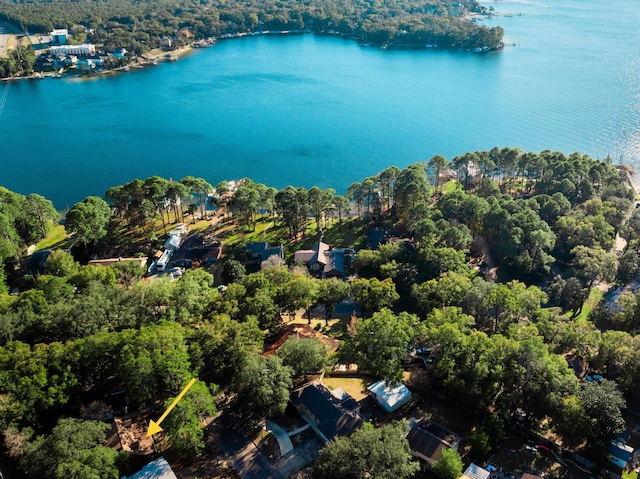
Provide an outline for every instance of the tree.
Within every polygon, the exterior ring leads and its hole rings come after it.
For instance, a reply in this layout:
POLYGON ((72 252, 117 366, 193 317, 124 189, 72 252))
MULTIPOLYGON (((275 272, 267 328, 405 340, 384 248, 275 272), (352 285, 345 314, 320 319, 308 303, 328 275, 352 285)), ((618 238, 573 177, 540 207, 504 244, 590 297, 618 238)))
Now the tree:
POLYGON ((597 439, 604 439, 612 437, 624 430, 625 424, 622 414, 622 410, 626 408, 626 402, 616 383, 605 379, 599 384, 596 382, 586 382, 578 393, 578 397, 582 402, 585 411, 590 420, 590 436, 597 439))
POLYGON ((395 285, 390 278, 381 281, 376 278, 367 279, 359 278, 352 282, 352 292, 355 299, 362 303, 364 312, 369 314, 382 309, 391 307, 399 298, 395 285))
POLYGON ((365 424, 347 437, 336 437, 322 449, 316 462, 314 472, 319 479, 365 479, 369 478, 384 479, 407 479, 413 476, 419 469, 419 464, 412 458, 404 427, 401 422, 394 422, 375 429, 369 424, 365 424))
POLYGON ((215 191, 212 185, 202 178, 196 178, 192 176, 187 176, 179 181, 184 185, 189 188, 191 193, 197 197, 200 210, 201 219, 204 219, 206 212, 206 207, 207 195, 215 191))
POLYGON ((618 261, 615 254, 609 253, 597 246, 592 248, 580 245, 570 251, 574 258, 572 265, 575 271, 576 277, 582 280, 584 285, 587 289, 591 288, 597 279, 601 279, 605 281, 611 281, 614 277, 617 271, 618 265, 618 261))
POLYGON ((283 365, 282 360, 277 356, 272 355, 265 357, 254 354, 247 354, 238 368, 234 382, 233 388, 237 394, 237 398, 240 411, 246 416, 253 419, 263 418, 283 413, 289 400, 289 391, 292 387, 291 374, 291 369, 283 365))
POLYGON ((246 271, 244 266, 238 260, 228 259, 223 265, 221 276, 222 280, 225 284, 240 282, 245 277, 246 271))
POLYGON ((75 234, 79 241, 86 247, 88 243, 94 243, 105 237, 107 233, 107 226, 111 217, 111 209, 105 201, 98 197, 94 196, 90 196, 81 202, 75 204, 66 215, 65 228, 69 233, 75 234))
POLYGON ((319 288, 318 286, 319 280, 304 276, 294 275, 290 280, 279 287, 276 299, 277 304, 282 308, 287 311, 290 315, 299 309, 304 309, 307 314, 309 325, 311 322, 310 309, 316 302, 319 288))
POLYGON ((327 365, 327 352, 325 347, 318 339, 312 338, 299 338, 290 337, 281 347, 278 351, 278 355, 282 360, 284 366, 291 368, 293 378, 301 378, 310 373, 321 371, 327 365))
POLYGON ((637 275, 640 269, 639 267, 640 263, 640 256, 634 249, 629 249, 620 256, 617 274, 616 273, 616 278, 624 284, 630 283, 637 275))
POLYGON ((388 309, 384 309, 369 318, 361 320, 356 324, 356 335, 345 346, 342 354, 353 355, 360 369, 369 371, 376 376, 392 382, 400 381, 402 375, 402 362, 405 358, 409 347, 414 345, 425 335, 426 330, 415 315, 405 312, 395 315, 388 309))
POLYGON ((351 286, 346 282, 336 278, 329 278, 319 282, 319 289, 317 298, 317 302, 324 305, 325 311, 325 321, 327 325, 333 311, 338 303, 348 298, 351 292, 351 286))
POLYGON ((62 250, 55 250, 48 256, 45 268, 45 272, 48 274, 60 277, 64 277, 68 278, 78 272, 80 266, 75 261, 71 254, 62 250))
MULTIPOLYGON (((169 436, 170 443, 179 453, 195 457, 201 455, 205 446, 202 420, 209 416, 215 415, 216 409, 215 402, 207 385, 201 381, 196 381, 183 398, 178 403, 169 415, 163 425, 165 431, 169 436)), ((175 398, 170 398, 165 401, 164 407, 168 408, 175 398)))
POLYGON ((38 477, 50 479, 66 479, 70 477, 98 479, 116 479, 120 477, 116 462, 122 453, 102 445, 105 439, 106 433, 110 428, 108 424, 95 421, 84 421, 77 419, 61 419, 48 436, 41 436, 24 445, 24 455, 21 461, 24 469, 30 473, 32 477, 38 477))
POLYGON ((442 173, 448 166, 449 162, 446 158, 441 155, 435 155, 430 159, 428 163, 428 167, 432 169, 434 174, 435 182, 435 188, 437 192, 439 190, 440 182, 440 177, 442 173))
POLYGON ((457 479, 462 475, 463 469, 463 465, 461 457, 459 453, 451 449, 443 449, 441 452, 441 457, 433 465, 433 470, 440 479, 457 479))

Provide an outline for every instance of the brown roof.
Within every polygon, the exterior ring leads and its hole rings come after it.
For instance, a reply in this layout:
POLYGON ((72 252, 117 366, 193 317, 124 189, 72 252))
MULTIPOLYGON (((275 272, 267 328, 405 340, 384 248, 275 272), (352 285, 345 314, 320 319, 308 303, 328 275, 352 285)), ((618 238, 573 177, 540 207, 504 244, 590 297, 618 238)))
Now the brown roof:
POLYGON ((432 461, 436 461, 440 458, 442 449, 449 448, 455 448, 461 438, 456 434, 437 423, 427 419, 425 419, 413 426, 407 437, 412 452, 424 458, 432 461))
POLYGON ((314 329, 308 325, 294 324, 290 324, 281 330, 273 343, 264 350, 263 355, 268 355, 275 354, 290 337, 294 335, 298 338, 303 339, 319 339, 327 349, 329 353, 335 352, 340 344, 338 340, 327 336, 314 329))

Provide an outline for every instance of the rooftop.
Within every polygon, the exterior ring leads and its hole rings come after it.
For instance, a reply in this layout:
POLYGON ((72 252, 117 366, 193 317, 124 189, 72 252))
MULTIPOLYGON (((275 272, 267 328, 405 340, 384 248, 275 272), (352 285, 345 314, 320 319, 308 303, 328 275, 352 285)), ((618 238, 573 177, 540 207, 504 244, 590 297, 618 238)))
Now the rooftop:
POLYGON ((166 460, 161 457, 148 464, 138 472, 130 476, 123 476, 123 479, 177 479, 177 477, 166 460))

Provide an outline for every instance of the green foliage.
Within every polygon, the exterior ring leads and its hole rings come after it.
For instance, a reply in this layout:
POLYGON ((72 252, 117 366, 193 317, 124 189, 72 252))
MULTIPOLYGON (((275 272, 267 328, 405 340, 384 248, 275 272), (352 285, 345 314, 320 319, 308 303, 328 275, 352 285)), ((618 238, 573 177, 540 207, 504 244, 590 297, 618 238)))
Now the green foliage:
POLYGON ((144 327, 125 338, 120 355, 118 370, 121 377, 125 379, 128 394, 134 404, 143 405, 161 392, 177 394, 192 376, 190 368, 189 355, 184 336, 184 329, 175 323, 162 324, 144 327))
MULTIPOLYGON (((171 445, 178 453, 194 457, 200 456, 205 448, 203 424, 201 420, 208 416, 215 416, 216 409, 214 398, 204 382, 196 381, 186 394, 178 403, 161 426, 169 436, 171 445)), ((175 398, 171 397, 165 401, 164 407, 168 408, 175 398)))
POLYGON ((291 369, 283 365, 282 360, 277 356, 272 355, 265 357, 252 354, 246 354, 238 368, 234 382, 233 388, 237 394, 237 404, 239 409, 246 417, 255 419, 267 417, 283 413, 286 408, 289 398, 289 392, 292 387, 291 374, 291 369))
POLYGON ((614 436, 624 430, 625 424, 622 414, 622 410, 626 407, 626 402, 623 397, 615 382, 604 380, 600 384, 596 382, 586 382, 576 396, 581 400, 585 412, 589 419, 589 436, 596 439, 606 439, 614 436))
POLYGON ((390 308, 399 297, 394 284, 389 278, 381 281, 376 278, 367 279, 363 278, 358 278, 352 282, 352 293, 357 302, 362 303, 363 311, 368 314, 381 310, 384 308, 390 308))
POLYGON ((365 424, 354 432, 348 437, 338 437, 330 442, 320 451, 320 455, 315 464, 314 472, 316 477, 320 479, 346 478, 359 479, 371 478, 384 479, 407 479, 413 476, 419 469, 419 464, 412 460, 404 426, 398 422, 393 422, 378 428, 373 428, 370 424, 365 424))
POLYGON ((402 376, 402 362, 405 358, 409 347, 415 345, 424 335, 426 331, 416 316, 405 312, 395 315, 388 308, 374 314, 371 318, 360 320, 356 325, 356 336, 344 344, 343 354, 355 356, 355 360, 362 370, 369 371, 376 376, 392 382, 399 381, 402 376))
POLYGON ((116 464, 121 453, 113 449, 102 446, 106 433, 110 428, 108 424, 92 421, 84 421, 70 418, 60 420, 49 436, 40 436, 24 445, 24 455, 21 459, 22 466, 33 477, 40 477, 46 479, 66 479, 70 477, 76 477, 82 479, 118 479, 120 475, 116 464))
POLYGON ((460 454, 456 451, 449 449, 443 449, 441 452, 441 457, 432 466, 434 473, 441 479, 457 479, 462 475, 463 469, 463 463, 460 454))
POLYGON ((90 196, 81 202, 77 203, 71 208, 67 214, 65 224, 65 229, 70 233, 74 233, 80 242, 84 244, 94 243, 105 237, 107 233, 107 226, 111 217, 111 209, 105 201, 98 197, 94 196, 90 196))
POLYGON ((45 271, 48 274, 60 277, 66 278, 71 276, 78 272, 79 266, 75 261, 71 254, 62 250, 55 250, 48 256, 45 271))
POLYGON ((293 378, 302 378, 307 374, 320 371, 327 365, 327 352, 325 347, 319 340, 311 338, 303 338, 299 339, 291 337, 282 345, 277 354, 282 360, 283 365, 291 368, 293 378))
POLYGON ((246 273, 245 267, 238 261, 231 259, 224 262, 221 275, 222 277, 222 281, 226 284, 241 282, 244 277, 246 273))

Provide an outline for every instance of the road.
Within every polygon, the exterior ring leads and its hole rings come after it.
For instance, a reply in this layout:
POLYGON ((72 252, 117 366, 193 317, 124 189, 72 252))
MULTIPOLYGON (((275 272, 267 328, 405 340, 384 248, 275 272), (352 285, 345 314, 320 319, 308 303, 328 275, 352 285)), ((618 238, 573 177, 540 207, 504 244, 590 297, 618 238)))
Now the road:
POLYGON ((270 462, 257 448, 249 439, 240 428, 238 424, 238 419, 231 414, 228 410, 224 410, 214 421, 212 424, 215 439, 222 452, 233 462, 236 470, 242 479, 285 479, 284 475, 277 470, 273 468, 270 462))

